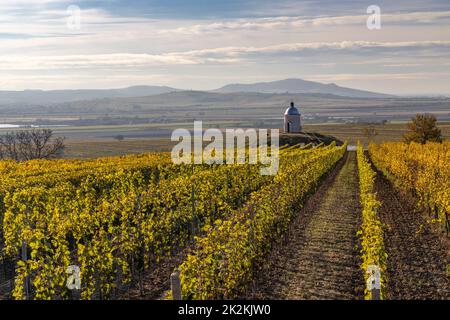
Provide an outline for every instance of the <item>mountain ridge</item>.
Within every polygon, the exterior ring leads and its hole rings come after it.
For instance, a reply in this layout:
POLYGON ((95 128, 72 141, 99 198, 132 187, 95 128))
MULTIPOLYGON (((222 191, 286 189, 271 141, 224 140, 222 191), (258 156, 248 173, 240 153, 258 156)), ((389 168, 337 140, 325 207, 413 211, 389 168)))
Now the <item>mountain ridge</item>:
POLYGON ((182 91, 182 90, 166 86, 151 86, 141 85, 139 86, 132 86, 124 88, 112 89, 74 89, 52 90, 34 90, 12 91, 0 91, 0 103, 59 103, 101 99, 108 98, 127 98, 143 96, 149 96, 173 92, 182 91))
POLYGON ((291 78, 282 80, 268 82, 264 82, 245 84, 229 84, 212 91, 217 92, 225 93, 242 92, 250 92, 273 93, 308 93, 329 94, 348 97, 363 98, 380 98, 395 97, 391 95, 356 89, 339 86, 334 83, 328 83, 328 84, 300 79, 291 78))
MULTIPOLYGON (((192 90, 185 90, 167 86, 160 86, 138 85, 124 88, 112 89, 90 89, 42 90, 4 91, 0 91, 0 104, 15 104, 19 103, 34 104, 46 104, 72 102, 102 99, 117 98, 126 98, 152 96, 177 92, 191 92, 192 90)), ((226 93, 230 94, 237 93, 303 94, 312 94, 331 95, 352 98, 387 98, 396 96, 379 93, 349 88, 339 86, 333 83, 325 84, 323 83, 291 78, 283 80, 245 84, 229 84, 214 90, 194 90, 196 92, 211 93, 226 93)))

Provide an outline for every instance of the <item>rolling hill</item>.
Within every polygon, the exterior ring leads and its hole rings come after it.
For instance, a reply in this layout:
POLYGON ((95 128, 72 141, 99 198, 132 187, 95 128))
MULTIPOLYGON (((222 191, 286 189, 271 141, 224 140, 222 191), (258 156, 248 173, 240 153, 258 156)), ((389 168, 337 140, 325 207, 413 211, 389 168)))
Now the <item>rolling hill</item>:
MULTIPOLYGON (((166 94, 177 92, 183 92, 188 96, 190 95, 189 91, 166 86, 134 86, 118 89, 90 89, 68 90, 52 90, 48 91, 40 90, 8 91, 0 91, 0 105, 15 104, 42 105, 58 103, 104 99, 144 97, 166 94)), ((246 84, 230 84, 218 89, 209 91, 193 91, 198 93, 200 92, 207 97, 215 93, 227 93, 229 99, 233 94, 244 93, 289 94, 308 94, 329 95, 353 98, 386 98, 393 97, 388 95, 337 86, 336 84, 326 84, 298 79, 287 79, 273 82, 246 84)))
POLYGON ((348 97, 363 98, 380 98, 393 97, 389 95, 353 89, 339 86, 333 83, 327 84, 299 79, 288 79, 272 82, 265 82, 250 84, 230 84, 218 89, 214 90, 215 92, 226 93, 251 92, 268 93, 305 93, 328 94, 348 97))
POLYGON ((133 86, 128 88, 116 89, 92 89, 70 90, 49 90, 51 91, 37 90, 11 91, 0 91, 0 104, 13 104, 17 103, 38 104, 44 104, 70 102, 88 100, 111 98, 124 98, 131 97, 148 96, 172 92, 180 90, 174 88, 163 86, 133 86))

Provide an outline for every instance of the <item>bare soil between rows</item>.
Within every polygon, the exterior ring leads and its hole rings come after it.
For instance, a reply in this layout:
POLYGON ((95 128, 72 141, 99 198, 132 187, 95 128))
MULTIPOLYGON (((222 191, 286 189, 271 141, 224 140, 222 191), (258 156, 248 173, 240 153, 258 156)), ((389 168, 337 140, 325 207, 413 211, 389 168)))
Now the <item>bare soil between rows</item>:
POLYGON ((383 202, 378 214, 384 226, 384 239, 386 250, 388 254, 387 267, 387 274, 388 278, 386 298, 398 300, 412 299, 417 300, 431 299, 435 300, 450 299, 450 287, 449 276, 446 271, 449 264, 450 248, 448 238, 440 232, 439 225, 428 222, 427 214, 416 205, 416 201, 412 196, 399 191, 379 172, 376 181, 375 189, 379 200, 383 202))
MULTIPOLYGON (((308 198, 283 239, 274 244, 267 262, 257 274, 254 281, 249 287, 243 299, 309 300, 320 299, 363 299, 365 287, 361 262, 360 242, 356 234, 361 225, 361 213, 356 152, 348 152, 323 180, 316 191, 308 198)), ((387 299, 450 299, 449 278, 446 271, 449 264, 449 239, 439 233, 436 226, 428 223, 423 211, 418 209, 413 198, 397 190, 382 174, 378 173, 375 185, 378 199, 383 202, 378 214, 384 225, 384 239, 388 257, 388 271, 387 299)), ((172 272, 186 257, 193 243, 159 262, 142 274, 142 290, 136 285, 119 295, 119 299, 161 299, 170 288, 169 279, 172 272)))
POLYGON ((253 299, 298 300, 309 299, 343 299, 347 300, 362 299, 364 292, 364 285, 363 274, 360 268, 361 262, 359 240, 356 234, 360 227, 361 208, 359 202, 359 193, 356 152, 348 152, 344 158, 322 182, 319 188, 306 202, 304 206, 299 212, 283 242, 275 245, 267 263, 258 274, 255 281, 249 288, 245 298, 253 299))

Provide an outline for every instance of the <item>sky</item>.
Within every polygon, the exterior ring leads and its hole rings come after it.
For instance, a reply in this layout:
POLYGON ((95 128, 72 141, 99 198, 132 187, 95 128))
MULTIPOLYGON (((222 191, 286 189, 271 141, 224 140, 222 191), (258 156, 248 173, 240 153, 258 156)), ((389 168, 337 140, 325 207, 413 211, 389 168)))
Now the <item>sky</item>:
POLYGON ((0 90, 108 88, 117 88, 135 85, 165 85, 183 89, 210 90, 231 83, 264 82, 289 78, 299 78, 378 92, 403 95, 450 95, 450 0, 340 0, 296 0, 188 0, 98 0, 0 0, 0 90), (380 29, 371 30, 366 26, 371 14, 366 11, 371 4, 380 7, 380 29))

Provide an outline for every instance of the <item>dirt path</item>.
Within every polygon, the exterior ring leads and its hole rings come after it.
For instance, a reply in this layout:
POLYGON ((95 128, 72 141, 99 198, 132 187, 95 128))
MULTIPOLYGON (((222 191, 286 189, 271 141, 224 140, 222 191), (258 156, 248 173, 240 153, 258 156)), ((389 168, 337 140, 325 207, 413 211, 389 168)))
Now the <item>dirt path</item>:
POLYGON ((360 213, 356 156, 355 152, 349 152, 344 162, 337 166, 333 173, 329 175, 299 213, 298 217, 293 223, 290 231, 284 243, 276 246, 267 266, 260 272, 260 276, 249 290, 246 298, 255 299, 357 299, 363 295, 364 286, 363 275, 359 267, 360 261, 357 234, 360 223, 360 213))
POLYGON ((392 184, 379 174, 376 181, 376 190, 379 198, 383 203, 379 211, 380 218, 385 226, 385 244, 388 255, 388 276, 387 299, 450 299, 450 282, 445 270, 449 262, 449 240, 439 236, 426 221, 423 214, 415 208, 414 202, 410 197, 399 194, 392 184))

